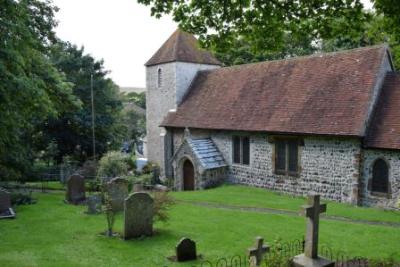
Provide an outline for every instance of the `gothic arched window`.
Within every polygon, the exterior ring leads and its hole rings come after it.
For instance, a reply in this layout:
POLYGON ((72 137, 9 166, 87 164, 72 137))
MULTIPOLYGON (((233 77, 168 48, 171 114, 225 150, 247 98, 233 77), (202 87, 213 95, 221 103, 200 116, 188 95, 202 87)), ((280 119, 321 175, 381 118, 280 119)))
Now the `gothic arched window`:
POLYGON ((158 69, 157 78, 157 86, 159 89, 162 85, 162 69, 160 68, 158 69))
POLYGON ((388 192, 389 180, 389 168, 387 163, 382 159, 377 159, 374 163, 373 165, 372 176, 371 191, 376 192, 386 193, 388 192))

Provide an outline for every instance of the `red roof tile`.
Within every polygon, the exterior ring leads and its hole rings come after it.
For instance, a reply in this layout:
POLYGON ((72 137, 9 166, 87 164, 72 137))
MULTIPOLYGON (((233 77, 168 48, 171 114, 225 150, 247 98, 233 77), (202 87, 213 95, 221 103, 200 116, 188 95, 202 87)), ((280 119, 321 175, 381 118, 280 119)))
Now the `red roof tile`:
POLYGON ((195 79, 187 95, 175 113, 169 113, 163 122, 161 126, 254 131, 262 131, 280 133, 292 133, 355 136, 363 135, 373 89, 383 58, 386 54, 386 46, 371 47, 305 57, 236 66, 200 72, 195 79))
POLYGON ((200 48, 197 39, 191 34, 182 31, 178 29, 171 36, 151 58, 147 61, 145 65, 148 66, 177 61, 182 62, 186 62, 206 64, 215 65, 221 65, 221 63, 209 52, 200 48))
POLYGON ((387 74, 382 90, 381 95, 378 101, 376 109, 366 141, 366 146, 374 148, 400 149, 400 73, 391 72, 387 74))

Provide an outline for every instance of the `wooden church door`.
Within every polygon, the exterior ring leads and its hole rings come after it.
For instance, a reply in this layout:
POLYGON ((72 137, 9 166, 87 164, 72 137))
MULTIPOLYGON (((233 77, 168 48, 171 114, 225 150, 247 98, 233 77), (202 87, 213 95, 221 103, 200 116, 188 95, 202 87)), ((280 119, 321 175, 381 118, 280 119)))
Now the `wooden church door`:
POLYGON ((194 167, 191 161, 186 159, 183 165, 183 189, 186 191, 190 190, 194 190, 194 167))

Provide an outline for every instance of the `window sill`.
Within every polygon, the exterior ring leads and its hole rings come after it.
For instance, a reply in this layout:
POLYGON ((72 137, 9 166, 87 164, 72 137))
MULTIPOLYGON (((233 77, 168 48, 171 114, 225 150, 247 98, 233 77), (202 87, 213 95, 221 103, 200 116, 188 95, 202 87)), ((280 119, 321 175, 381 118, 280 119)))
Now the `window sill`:
POLYGON ((274 173, 275 175, 289 177, 298 178, 300 177, 300 173, 299 172, 293 173, 295 172, 287 172, 275 171, 274 173))

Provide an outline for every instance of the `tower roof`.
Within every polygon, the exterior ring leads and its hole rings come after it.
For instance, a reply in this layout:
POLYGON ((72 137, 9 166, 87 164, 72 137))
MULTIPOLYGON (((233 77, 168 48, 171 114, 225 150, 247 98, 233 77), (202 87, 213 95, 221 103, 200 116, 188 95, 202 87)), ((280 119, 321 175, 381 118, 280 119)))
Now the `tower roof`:
POLYGON ((205 64, 216 65, 221 65, 221 63, 209 52, 200 48, 197 39, 193 35, 177 29, 162 46, 158 50, 145 64, 145 66, 150 66, 159 64, 163 63, 174 62, 178 61, 181 62, 185 62, 205 64))

